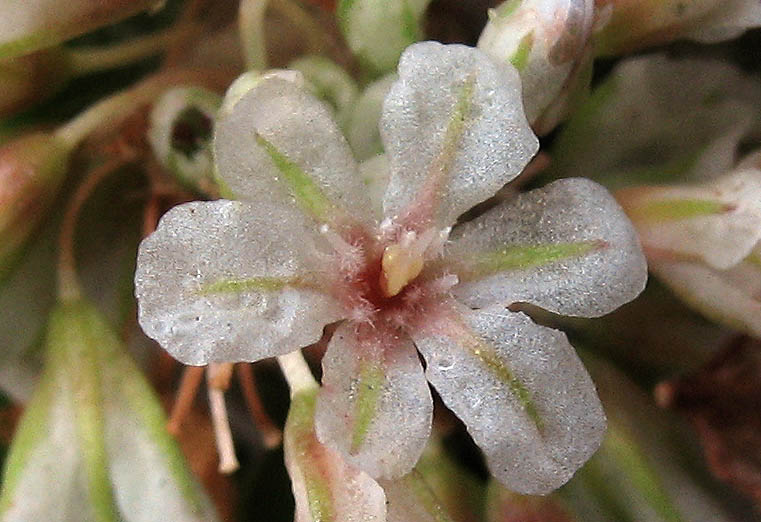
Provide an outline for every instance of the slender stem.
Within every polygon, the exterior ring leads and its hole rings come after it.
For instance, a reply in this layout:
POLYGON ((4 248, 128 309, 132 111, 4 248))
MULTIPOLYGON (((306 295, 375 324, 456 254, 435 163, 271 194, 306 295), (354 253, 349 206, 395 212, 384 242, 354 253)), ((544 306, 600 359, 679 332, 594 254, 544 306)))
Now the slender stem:
POLYGON ((182 423, 192 408, 193 403, 204 374, 205 368, 199 367, 187 366, 184 370, 174 405, 173 405, 167 426, 167 430, 176 437, 181 431, 182 423))
POLYGON ((217 448, 219 456, 219 471, 226 474, 231 473, 239 468, 239 463, 236 456, 225 403, 223 390, 209 386, 208 391, 212 420, 217 448))
POLYGON ((135 154, 115 157, 100 165, 89 172, 70 200, 63 217, 59 239, 58 282, 59 297, 64 301, 78 299, 81 295, 81 288, 76 270, 76 263, 74 249, 74 239, 77 220, 82 207, 96 186, 108 175, 118 168, 132 160, 135 154))
POLYGON ((277 359, 286 380, 290 388, 292 397, 299 392, 308 391, 317 387, 318 385, 309 367, 300 350, 297 350, 292 352, 278 357, 277 359))
POLYGON ((246 363, 239 363, 235 367, 241 389, 250 413, 262 436, 264 444, 267 448, 273 448, 278 446, 282 440, 282 433, 269 416, 260 398, 257 390, 255 378, 250 364, 246 363))
POLYGON ((230 80, 230 75, 221 71, 207 71, 184 69, 167 69, 149 77, 129 88, 112 95, 98 102, 56 130, 56 136, 65 142, 69 147, 74 148, 95 131, 107 132, 116 128, 130 115, 142 106, 150 103, 166 89, 179 84, 198 84, 220 88, 224 88, 230 80))
POLYGON ((239 36, 241 41, 241 45, 245 58, 247 67, 254 69, 263 69, 267 68, 268 61, 267 57, 264 24, 265 13, 269 4, 269 0, 241 0, 239 6, 238 24, 239 36))
POLYGON ((83 75, 98 71, 120 67, 124 64, 134 62, 162 53, 175 42, 191 31, 192 27, 175 27, 159 32, 131 39, 123 43, 107 46, 73 48, 68 50, 69 63, 75 75, 83 75))
POLYGON ((271 4, 271 8, 289 21, 298 30, 298 34, 302 35, 306 41, 309 53, 319 53, 324 50, 326 43, 326 31, 314 18, 306 8, 293 0, 272 0, 271 4))

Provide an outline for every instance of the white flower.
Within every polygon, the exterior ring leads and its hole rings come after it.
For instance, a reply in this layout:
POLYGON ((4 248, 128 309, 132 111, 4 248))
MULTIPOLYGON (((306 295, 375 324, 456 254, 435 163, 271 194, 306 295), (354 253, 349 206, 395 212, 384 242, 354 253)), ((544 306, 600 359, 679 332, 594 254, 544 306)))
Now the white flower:
POLYGON ((340 321, 323 361, 323 379, 315 411, 317 438, 375 478, 400 478, 414 466, 429 435, 433 406, 426 378, 463 422, 484 452, 493 474, 510 488, 524 493, 545 493, 565 483, 599 446, 606 423, 593 384, 564 335, 505 308, 514 302, 530 302, 559 314, 601 316, 635 297, 643 289, 647 269, 633 229, 614 199, 600 185, 581 179, 562 180, 498 206, 449 233, 458 216, 489 197, 520 172, 538 148, 523 113, 518 75, 510 66, 497 65, 477 49, 426 42, 411 46, 401 58, 398 79, 385 100, 380 126, 390 172, 383 201, 373 201, 347 145, 326 107, 300 85, 279 75, 265 76, 234 103, 226 103, 216 127, 215 156, 220 180, 240 201, 193 202, 172 209, 140 248, 136 278, 140 322, 146 332, 182 362, 198 365, 222 361, 253 361, 290 352, 319 339, 326 324, 340 321), (426 360, 425 373, 417 352, 426 360))

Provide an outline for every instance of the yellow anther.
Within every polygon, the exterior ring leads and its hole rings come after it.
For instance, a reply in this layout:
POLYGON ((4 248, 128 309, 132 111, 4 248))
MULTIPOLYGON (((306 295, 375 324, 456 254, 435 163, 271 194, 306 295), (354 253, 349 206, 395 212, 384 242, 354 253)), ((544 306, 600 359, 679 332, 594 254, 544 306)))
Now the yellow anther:
POLYGON ((409 282, 419 275, 423 268, 424 262, 422 253, 415 249, 403 246, 399 244, 394 244, 385 248, 382 259, 382 271, 380 279, 381 288, 385 296, 390 297, 397 295, 409 282))

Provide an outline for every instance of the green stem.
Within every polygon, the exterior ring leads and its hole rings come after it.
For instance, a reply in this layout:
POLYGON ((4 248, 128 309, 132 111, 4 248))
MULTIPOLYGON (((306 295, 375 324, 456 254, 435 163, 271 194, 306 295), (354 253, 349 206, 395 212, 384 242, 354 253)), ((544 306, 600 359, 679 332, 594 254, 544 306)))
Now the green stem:
POLYGON ((138 61, 161 53, 178 40, 188 33, 191 28, 187 27, 174 27, 167 30, 131 39, 125 42, 109 46, 85 47, 68 48, 67 52, 70 66, 74 75, 83 75, 98 71, 120 67, 125 64, 138 61))
POLYGON ((56 130, 55 135, 72 149, 76 147, 86 138, 95 131, 106 132, 116 129, 126 118, 142 106, 149 104, 165 90, 176 85, 187 84, 198 84, 211 87, 225 87, 229 81, 228 75, 222 72, 204 71, 185 69, 166 69, 141 81, 128 89, 116 93, 96 103, 56 130))

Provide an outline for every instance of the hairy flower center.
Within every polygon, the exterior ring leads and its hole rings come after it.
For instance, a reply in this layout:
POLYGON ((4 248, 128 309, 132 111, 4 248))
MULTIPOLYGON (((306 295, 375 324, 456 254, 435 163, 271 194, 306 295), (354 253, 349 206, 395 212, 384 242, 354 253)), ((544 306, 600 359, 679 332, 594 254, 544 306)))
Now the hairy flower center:
POLYGON ((421 276, 425 263, 425 258, 432 250, 441 247, 436 241, 442 242, 448 231, 429 230, 419 234, 414 231, 405 231, 391 244, 370 240, 366 236, 348 242, 323 229, 335 250, 340 277, 334 291, 346 308, 350 320, 377 325, 386 324, 393 327, 411 326, 424 313, 433 298, 446 292, 457 280, 452 276, 430 279, 421 276))

